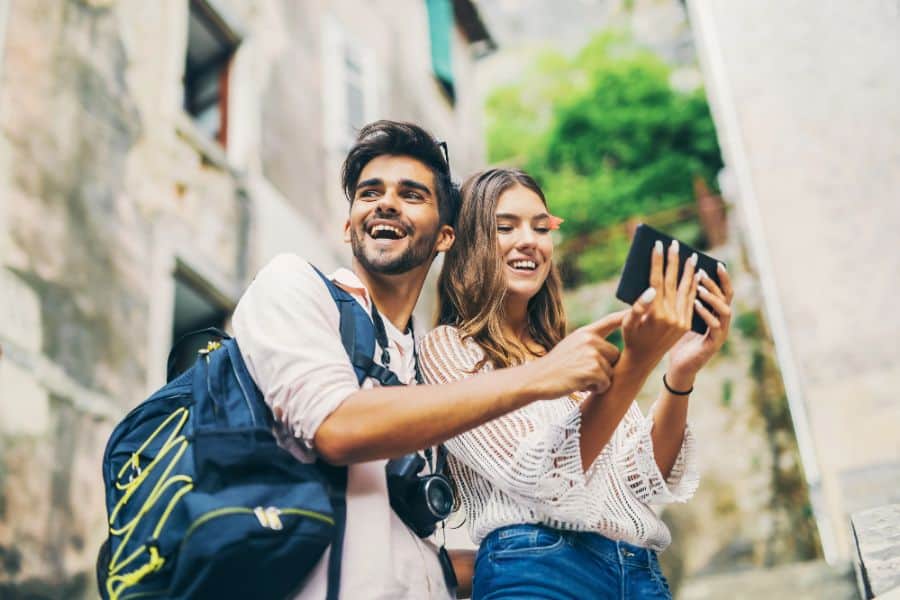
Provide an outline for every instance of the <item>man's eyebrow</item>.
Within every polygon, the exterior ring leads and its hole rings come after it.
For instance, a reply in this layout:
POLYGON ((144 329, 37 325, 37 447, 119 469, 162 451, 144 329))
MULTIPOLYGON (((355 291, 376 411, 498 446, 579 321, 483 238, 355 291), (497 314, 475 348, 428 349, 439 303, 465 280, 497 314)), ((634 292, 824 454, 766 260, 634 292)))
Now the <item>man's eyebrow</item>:
POLYGON ((408 179, 403 179, 399 182, 402 187, 406 187, 419 190, 427 193, 432 195, 432 190, 426 185, 420 182, 414 180, 408 179))
POLYGON ((383 185, 382 179, 378 178, 371 178, 358 182, 355 189, 359 189, 365 187, 370 187, 374 186, 383 185))

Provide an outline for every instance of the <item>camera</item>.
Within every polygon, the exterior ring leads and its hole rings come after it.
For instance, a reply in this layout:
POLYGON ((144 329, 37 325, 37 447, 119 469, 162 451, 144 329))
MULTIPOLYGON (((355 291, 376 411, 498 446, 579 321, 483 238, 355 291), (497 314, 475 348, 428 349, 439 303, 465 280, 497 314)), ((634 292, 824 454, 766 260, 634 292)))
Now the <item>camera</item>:
MULTIPOLYGON (((444 474, 442 455, 443 448, 439 447, 437 465, 434 473, 420 475, 426 464, 426 460, 419 453, 412 453, 389 461, 385 466, 390 503, 394 511, 406 525, 420 537, 424 538, 430 536, 435 530, 437 523, 446 519, 451 513, 454 502, 453 488, 449 480, 444 474)), ((430 454, 430 449, 425 452, 430 454)))

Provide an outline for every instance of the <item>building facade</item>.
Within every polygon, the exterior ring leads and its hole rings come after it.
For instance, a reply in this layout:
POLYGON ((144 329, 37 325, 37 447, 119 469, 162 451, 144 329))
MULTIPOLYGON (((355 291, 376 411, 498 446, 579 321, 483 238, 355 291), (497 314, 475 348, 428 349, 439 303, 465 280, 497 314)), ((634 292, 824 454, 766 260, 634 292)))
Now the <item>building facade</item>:
POLYGON ((359 126, 380 117, 419 122, 448 142, 451 165, 459 178, 483 163, 478 101, 471 89, 476 58, 493 44, 473 2, 453 0, 306 0, 0 0, 0 316, 0 597, 93 598, 93 562, 106 529, 100 463, 108 433, 124 413, 165 381, 167 350, 176 336, 199 325, 223 324, 248 281, 271 256, 284 251, 300 253, 325 270, 348 263, 349 252, 340 240, 347 207, 339 186, 339 165, 359 126))
POLYGON ((826 558, 833 563, 852 555, 847 515, 862 509, 900 501, 900 399, 900 321, 894 304, 900 289, 900 202, 896 201, 900 182, 900 69, 900 3, 883 0, 866 0, 858 3, 692 0, 687 4, 727 170, 723 190, 736 204, 761 283, 767 320, 771 327, 826 558))

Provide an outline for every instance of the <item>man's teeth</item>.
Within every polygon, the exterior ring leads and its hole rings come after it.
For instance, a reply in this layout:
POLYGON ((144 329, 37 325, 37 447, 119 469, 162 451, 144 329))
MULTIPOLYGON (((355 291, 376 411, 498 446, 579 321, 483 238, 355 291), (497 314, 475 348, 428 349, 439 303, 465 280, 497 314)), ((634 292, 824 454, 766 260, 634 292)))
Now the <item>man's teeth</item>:
POLYGON ((374 238, 378 233, 383 231, 392 233, 394 235, 398 238, 402 237, 406 234, 398 228, 388 225, 380 224, 373 227, 370 233, 374 238))
POLYGON ((523 268, 532 270, 536 268, 536 264, 534 261, 526 260, 518 260, 516 261, 512 261, 511 264, 512 267, 518 269, 523 268))

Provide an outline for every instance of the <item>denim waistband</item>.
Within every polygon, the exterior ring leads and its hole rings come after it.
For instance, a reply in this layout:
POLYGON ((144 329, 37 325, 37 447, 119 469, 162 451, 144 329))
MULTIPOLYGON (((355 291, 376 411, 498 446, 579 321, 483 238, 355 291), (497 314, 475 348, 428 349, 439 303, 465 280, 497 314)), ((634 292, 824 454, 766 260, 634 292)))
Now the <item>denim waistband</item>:
POLYGON ((543 530, 549 533, 555 533, 560 535, 576 548, 580 548, 599 558, 625 565, 643 567, 658 568, 658 559, 657 552, 651 549, 643 548, 624 541, 610 539, 600 534, 592 532, 578 532, 558 530, 539 524, 517 524, 498 528, 491 532, 482 542, 482 547, 489 551, 501 540, 516 535, 527 535, 543 530))

